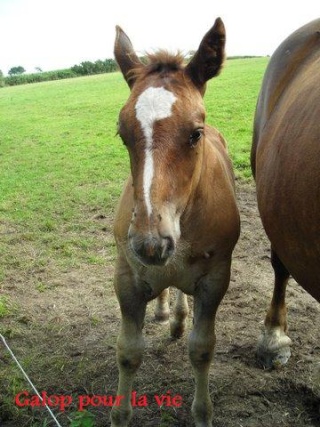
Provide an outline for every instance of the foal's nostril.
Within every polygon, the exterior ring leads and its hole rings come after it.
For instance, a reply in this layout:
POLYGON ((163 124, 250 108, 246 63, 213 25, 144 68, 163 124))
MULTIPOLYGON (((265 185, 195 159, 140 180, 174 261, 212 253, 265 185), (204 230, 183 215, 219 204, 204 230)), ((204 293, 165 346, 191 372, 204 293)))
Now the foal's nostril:
POLYGON ((162 242, 161 246, 162 248, 161 257, 162 259, 166 259, 170 257, 173 254, 174 250, 174 241, 172 237, 171 236, 167 236, 167 237, 162 238, 162 242))

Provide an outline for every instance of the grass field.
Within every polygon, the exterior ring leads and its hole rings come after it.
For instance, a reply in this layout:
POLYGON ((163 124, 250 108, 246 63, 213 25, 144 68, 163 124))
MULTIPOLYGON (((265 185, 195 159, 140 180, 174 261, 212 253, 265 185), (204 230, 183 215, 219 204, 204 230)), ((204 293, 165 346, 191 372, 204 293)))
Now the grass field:
MULTIPOLYGON (((128 173, 128 155, 116 133, 117 116, 128 95, 128 89, 119 72, 91 77, 4 88, 0 92, 0 127, 1 131, 0 150, 1 169, 0 180, 0 233, 2 228, 5 233, 0 241, 1 258, 0 269, 0 278, 4 279, 8 268, 27 268, 28 257, 18 259, 7 247, 6 240, 19 233, 19 239, 35 240, 40 246, 46 243, 46 251, 39 250, 39 263, 46 263, 49 256, 64 263, 103 262, 95 252, 95 238, 82 237, 80 232, 93 226, 86 220, 98 211, 105 215, 111 215, 123 181, 128 173)), ((209 83, 205 99, 207 111, 207 122, 218 128, 227 139, 237 176, 246 179, 250 177, 249 157, 254 109, 263 73, 267 62, 267 58, 228 60, 221 75, 209 83)))
MULTIPOLYGON (((104 239, 99 219, 104 219, 104 233, 110 233, 113 211, 124 180, 128 173, 129 165, 126 149, 116 135, 117 116, 128 95, 128 89, 119 72, 104 75, 5 88, 0 90, 0 286, 0 332, 8 338, 18 337, 21 325, 25 320, 22 306, 12 295, 22 277, 28 277, 28 290, 40 293, 50 292, 53 288, 52 281, 45 279, 49 269, 52 275, 86 267, 104 266, 107 259, 114 260, 115 250, 112 239, 104 239), (16 329, 12 320, 18 319, 16 329)), ((250 179, 249 158, 254 110, 261 81, 267 62, 267 58, 228 60, 222 74, 210 82, 205 97, 208 123, 218 128, 227 140, 237 176, 241 179, 250 179)), ((18 419, 22 411, 18 411, 11 400, 5 398, 4 391, 8 387, 14 393, 25 388, 23 381, 6 356, 0 342, 0 408, 5 406, 7 418, 18 419)), ((31 357, 24 357, 24 365, 31 368, 36 359, 31 357)), ((46 425, 23 421, 12 425, 46 425)), ((100 321, 93 318, 92 323, 100 321)))

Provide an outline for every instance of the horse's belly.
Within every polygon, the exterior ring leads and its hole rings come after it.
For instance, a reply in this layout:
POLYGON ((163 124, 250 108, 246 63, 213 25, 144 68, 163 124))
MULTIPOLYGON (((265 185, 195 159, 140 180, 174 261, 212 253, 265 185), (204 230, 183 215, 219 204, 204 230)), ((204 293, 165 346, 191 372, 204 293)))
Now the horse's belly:
POLYGON ((260 155, 256 175, 258 205, 263 225, 270 240, 272 247, 296 281, 318 300, 320 299, 320 173, 318 165, 318 151, 312 154, 311 147, 307 158, 306 155, 306 141, 299 146, 295 141, 287 142, 283 139, 277 145, 277 139, 273 138, 260 155), (304 152, 300 146, 304 147, 304 152))

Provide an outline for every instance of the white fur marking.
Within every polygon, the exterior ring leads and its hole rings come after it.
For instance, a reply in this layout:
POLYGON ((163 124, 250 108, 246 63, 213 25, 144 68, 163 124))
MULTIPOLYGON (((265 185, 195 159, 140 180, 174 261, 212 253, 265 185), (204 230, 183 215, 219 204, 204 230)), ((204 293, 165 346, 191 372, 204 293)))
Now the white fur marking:
POLYGON ((146 206, 149 217, 152 213, 151 196, 151 188, 154 171, 154 165, 152 149, 153 149, 153 126, 156 121, 170 117, 172 113, 172 107, 177 98, 176 98, 174 94, 162 87, 150 87, 143 92, 139 97, 135 106, 137 120, 140 122, 146 140, 145 153, 145 161, 143 177, 143 189, 146 206))

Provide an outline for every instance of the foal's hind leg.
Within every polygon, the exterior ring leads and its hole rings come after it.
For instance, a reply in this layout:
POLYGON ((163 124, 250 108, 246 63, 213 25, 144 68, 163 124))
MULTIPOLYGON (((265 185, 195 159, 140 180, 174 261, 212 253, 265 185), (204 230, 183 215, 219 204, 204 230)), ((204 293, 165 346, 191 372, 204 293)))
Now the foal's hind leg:
POLYGON ((155 320, 159 322, 164 322, 162 323, 168 322, 170 313, 169 303, 169 299, 170 295, 169 288, 163 290, 156 300, 155 315, 155 320))
POLYGON ((260 363, 265 367, 270 368, 274 367, 276 368, 287 363, 291 354, 290 350, 291 340, 286 334, 287 330, 287 311, 285 301, 286 288, 290 274, 280 260, 275 252, 271 249, 271 260, 274 271, 275 279, 273 297, 265 321, 265 327, 258 342, 257 357, 260 363))
POLYGON ((178 290, 176 300, 175 306, 173 312, 173 318, 170 323, 170 333, 172 338, 180 338, 183 334, 185 330, 186 326, 186 319, 188 315, 189 311, 187 297, 182 291, 178 290))

